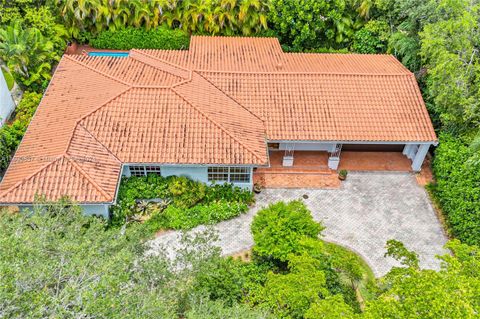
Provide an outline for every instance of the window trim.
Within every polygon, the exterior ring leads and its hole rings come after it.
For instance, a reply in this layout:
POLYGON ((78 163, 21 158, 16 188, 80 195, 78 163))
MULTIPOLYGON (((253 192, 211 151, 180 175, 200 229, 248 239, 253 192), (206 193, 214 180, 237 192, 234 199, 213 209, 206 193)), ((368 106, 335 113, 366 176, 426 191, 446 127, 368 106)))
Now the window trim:
POLYGON ((158 165, 148 164, 150 165, 129 165, 128 167, 130 176, 139 177, 147 176, 149 174, 156 174, 160 176, 161 176, 161 167, 162 166, 158 165), (150 168, 158 168, 158 170, 153 170, 150 168))
POLYGON ((231 183, 240 184, 248 184, 252 182, 252 167, 226 166, 210 166, 207 170, 207 180, 212 183, 215 182, 231 183), (219 175, 220 174, 226 174, 226 180, 213 179, 209 176, 215 174, 219 175), (241 180, 232 180, 232 176, 236 176, 234 175, 248 177, 248 180, 243 181, 241 180), (222 169, 227 171, 225 172, 210 172, 211 169, 222 169), (235 172, 236 169, 245 170, 245 172, 235 172))

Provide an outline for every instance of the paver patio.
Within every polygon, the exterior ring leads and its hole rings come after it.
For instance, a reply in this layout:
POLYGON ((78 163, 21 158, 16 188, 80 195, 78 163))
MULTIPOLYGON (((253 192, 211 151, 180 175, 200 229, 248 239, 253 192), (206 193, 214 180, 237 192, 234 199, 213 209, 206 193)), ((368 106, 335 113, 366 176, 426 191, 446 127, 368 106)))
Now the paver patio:
MULTIPOLYGON (((372 268, 376 276, 383 276, 397 263, 394 259, 384 257, 386 241, 390 239, 400 240, 410 249, 414 250, 419 254, 421 267, 425 268, 438 269, 440 263, 434 257, 438 254, 446 253, 442 246, 446 243, 446 238, 424 189, 418 185, 413 174, 409 173, 377 172, 351 172, 348 178, 339 189, 267 189, 257 196, 256 205, 246 214, 234 219, 217 224, 213 227, 218 233, 220 239, 216 243, 226 256, 250 248, 253 244, 250 226, 253 217, 260 208, 274 202, 302 199, 311 210, 315 220, 322 221, 326 227, 324 239, 347 247, 359 253, 372 268), (308 199, 303 199, 303 195, 307 195, 308 199)), ((150 242, 153 250, 164 250, 171 255, 180 244, 180 232, 171 232, 163 234, 150 242)), ((206 227, 200 226, 192 231, 200 231, 206 227)))

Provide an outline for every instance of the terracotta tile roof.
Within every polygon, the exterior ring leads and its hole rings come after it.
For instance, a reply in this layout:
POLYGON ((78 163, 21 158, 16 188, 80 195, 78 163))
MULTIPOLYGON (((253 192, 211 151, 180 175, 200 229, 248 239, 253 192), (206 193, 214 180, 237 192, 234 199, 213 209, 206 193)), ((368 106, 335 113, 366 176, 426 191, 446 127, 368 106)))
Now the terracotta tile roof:
POLYGON ((277 38, 193 37, 188 51, 148 50, 132 50, 127 58, 82 56, 64 56, 12 162, 0 186, 0 203, 32 202, 35 194, 45 194, 53 200, 66 193, 79 202, 113 202, 122 163, 226 164, 263 165, 268 163, 265 139, 282 140, 434 142, 436 138, 414 76, 390 55, 356 55, 283 53, 277 38))

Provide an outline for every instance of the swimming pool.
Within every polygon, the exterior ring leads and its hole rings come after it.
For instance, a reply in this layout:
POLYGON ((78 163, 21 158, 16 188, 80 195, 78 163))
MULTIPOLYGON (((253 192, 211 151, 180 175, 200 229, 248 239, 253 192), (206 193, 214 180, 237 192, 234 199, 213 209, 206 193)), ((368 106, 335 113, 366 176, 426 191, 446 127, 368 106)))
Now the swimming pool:
POLYGON ((127 52, 89 52, 88 54, 89 56, 100 57, 128 57, 129 53, 127 52))

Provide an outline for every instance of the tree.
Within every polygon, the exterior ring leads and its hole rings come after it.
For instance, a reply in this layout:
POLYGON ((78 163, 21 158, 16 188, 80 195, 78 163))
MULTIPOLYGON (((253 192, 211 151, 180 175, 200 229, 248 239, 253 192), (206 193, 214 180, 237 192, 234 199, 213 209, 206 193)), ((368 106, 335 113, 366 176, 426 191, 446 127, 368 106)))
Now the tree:
MULTIPOLYGON (((480 249, 476 246, 469 246, 461 244, 457 239, 448 243, 446 247, 452 251, 453 255, 446 255, 441 257, 442 267, 441 271, 427 270, 421 270, 416 267, 416 263, 405 268, 395 268, 382 280, 383 291, 378 298, 367 303, 364 318, 428 318, 477 318, 480 310, 480 249)), ((401 252, 397 250, 397 257, 404 258, 411 260, 412 253, 407 251, 401 252)))
POLYGON ((201 292, 194 290, 195 277, 204 262, 220 257, 218 249, 211 245, 211 234, 207 232, 194 236, 185 236, 183 242, 185 248, 175 252, 176 258, 171 260, 161 255, 145 255, 144 231, 141 225, 135 225, 124 230, 109 227, 103 219, 83 215, 79 206, 66 199, 55 202, 38 201, 32 213, 12 213, 4 209, 0 213, 0 305, 2 316, 9 318, 44 318, 48 317, 75 318, 180 318, 199 300, 204 299, 201 292))
POLYGON ((326 47, 332 47, 339 43, 345 42, 344 35, 350 34, 353 24, 353 20, 347 13, 347 3, 343 0, 326 1, 308 0, 272 0, 269 15, 269 22, 280 38, 282 43, 298 51, 302 50, 326 47))
POLYGON ((422 63, 420 56, 420 43, 419 32, 423 30, 424 25, 434 20, 435 16, 434 12, 436 6, 435 1, 413 0, 375 0, 376 4, 376 19, 386 21, 390 28, 391 36, 388 42, 388 51, 392 53, 408 68, 415 73, 420 70, 422 63))
POLYGON ((367 53, 371 54, 376 53, 385 53, 387 48, 388 41, 390 34, 389 26, 384 21, 376 20, 371 20, 364 25, 361 29, 355 32, 351 49, 355 52, 362 53, 367 53))
POLYGON ((288 264, 289 273, 285 274, 277 274, 272 272, 267 275, 267 279, 264 286, 259 286, 253 295, 251 300, 252 304, 262 307, 266 307, 272 311, 274 315, 280 318, 302 318, 311 305, 318 302, 330 294, 326 286, 326 281, 325 274, 319 269, 320 265, 319 261, 305 254, 296 256, 291 255, 288 264))
POLYGON ((449 128, 453 128, 457 130, 463 130, 480 125, 480 75, 479 47, 480 37, 480 3, 464 0, 440 0, 436 9, 436 14, 441 17, 438 21, 426 25, 424 29, 420 34, 421 40, 421 56, 428 69, 427 86, 427 93, 432 97, 434 104, 434 110, 439 116, 442 123, 449 128))
POLYGON ((305 314, 305 319, 351 319, 360 318, 359 314, 354 313, 352 307, 345 303, 341 295, 335 295, 333 296, 328 296, 324 299, 320 300, 313 304, 311 306, 305 314))
POLYGON ((38 29, 34 28, 28 28, 26 29, 22 26, 20 21, 15 21, 4 29, 0 29, 0 58, 5 61, 16 78, 17 82, 21 82, 25 86, 38 90, 45 86, 47 82, 51 77, 50 71, 54 62, 59 60, 59 57, 53 49, 53 43, 44 37, 38 29))
POLYGON ((321 232, 324 228, 321 224, 314 221, 309 211, 303 203, 299 201, 292 201, 288 203, 280 202, 271 205, 264 209, 260 210, 253 220, 251 228, 255 243, 253 251, 263 258, 272 258, 282 262, 286 262, 290 254, 299 252, 301 249, 300 239, 307 237, 317 239, 321 232))

